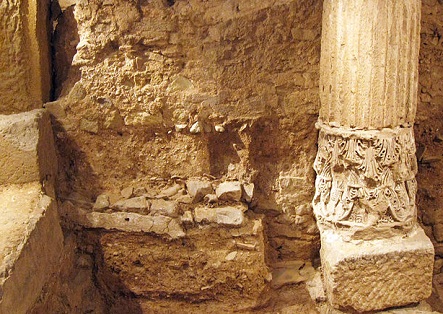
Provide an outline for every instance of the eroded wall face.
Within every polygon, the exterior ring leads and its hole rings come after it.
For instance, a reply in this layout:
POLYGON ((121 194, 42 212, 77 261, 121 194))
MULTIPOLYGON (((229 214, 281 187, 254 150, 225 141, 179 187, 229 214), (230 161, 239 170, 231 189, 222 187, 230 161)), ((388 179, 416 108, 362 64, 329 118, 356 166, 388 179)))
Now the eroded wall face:
MULTIPOLYGON (((98 195, 107 193, 121 198, 121 190, 130 186, 145 188, 155 194, 170 186, 171 180, 185 180, 189 177, 203 177, 216 184, 228 180, 255 184, 254 201, 247 205, 251 212, 263 214, 267 247, 266 262, 268 266, 281 261, 298 259, 307 260, 317 257, 319 247, 317 230, 310 205, 314 192, 314 172, 312 168, 316 151, 317 132, 314 125, 319 111, 318 92, 322 1, 313 0, 245 1, 81 1, 60 1, 63 10, 55 32, 57 82, 58 100, 45 106, 55 115, 55 130, 62 168, 58 192, 62 199, 77 199, 91 207, 98 195), (79 194, 69 196, 73 190, 79 194)), ((440 175, 438 158, 441 142, 439 138, 442 102, 439 83, 442 45, 441 35, 441 5, 435 0, 424 0, 423 4, 420 63, 420 85, 416 132, 417 146, 427 146, 426 152, 418 167, 418 201, 419 219, 427 223, 426 232, 436 241, 440 241, 439 203, 443 202, 439 190, 440 175)), ((125 257, 112 255, 119 250, 109 250, 104 264, 119 264, 125 257)), ((157 250, 168 249, 167 242, 156 238, 157 250)), ((437 257, 435 272, 439 274, 442 263, 437 257)), ((105 236, 100 240, 105 246, 113 242, 105 236)), ((442 250, 437 243, 437 255, 443 256, 442 250)), ((127 270, 138 270, 129 262, 127 270)), ((83 251, 92 255, 89 247, 83 251)), ((211 249, 207 242, 201 246, 211 249)))
POLYGON ((270 217, 269 237, 272 247, 271 260, 310 258, 316 255, 316 229, 310 208, 314 176, 312 165, 315 153, 316 132, 314 125, 318 108, 318 70, 322 1, 260 1, 247 3, 240 1, 176 1, 174 5, 159 1, 131 1, 78 1, 76 5, 65 10, 69 14, 73 11, 78 30, 79 42, 72 62, 71 77, 63 83, 64 89, 58 101, 47 106, 57 117, 57 137, 65 175, 59 185, 61 194, 69 194, 73 189, 93 200, 104 191, 119 193, 120 189, 132 185, 151 187, 157 184, 156 178, 162 180, 176 176, 184 178, 205 175, 222 180, 238 180, 256 184, 254 208, 270 217))
POLYGON ((48 25, 49 21, 49 1, 23 0, 13 0, 0 2, 0 16, 2 16, 0 27, 0 92, 1 96, 0 113, 7 114, 22 112, 41 107, 43 103, 49 100, 50 94, 50 66, 48 25))

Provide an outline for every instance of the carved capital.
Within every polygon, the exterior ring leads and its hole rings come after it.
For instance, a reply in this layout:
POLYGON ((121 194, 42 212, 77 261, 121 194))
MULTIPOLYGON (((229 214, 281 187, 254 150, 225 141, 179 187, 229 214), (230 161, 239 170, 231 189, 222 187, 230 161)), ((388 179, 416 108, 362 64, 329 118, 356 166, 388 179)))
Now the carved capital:
POLYGON ((356 237, 366 237, 369 233, 371 238, 391 236, 393 232, 404 232, 410 230, 416 223, 416 210, 415 199, 417 188, 415 177, 417 170, 414 135, 412 127, 376 130, 355 130, 328 126, 319 122, 317 126, 319 130, 318 151, 314 165, 317 176, 315 184, 316 190, 313 202, 314 212, 320 227, 348 230, 356 237))

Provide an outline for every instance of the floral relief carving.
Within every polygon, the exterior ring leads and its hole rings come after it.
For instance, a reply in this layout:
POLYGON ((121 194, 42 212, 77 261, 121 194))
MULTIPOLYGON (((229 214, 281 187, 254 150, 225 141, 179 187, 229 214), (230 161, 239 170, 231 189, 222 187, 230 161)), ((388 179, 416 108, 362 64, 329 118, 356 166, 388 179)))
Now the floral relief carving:
POLYGON ((415 152, 415 143, 412 128, 385 129, 378 131, 351 130, 330 127, 319 123, 319 146, 314 166, 317 176, 315 185, 316 190, 313 202, 314 212, 320 224, 338 228, 355 227, 362 229, 369 228, 408 227, 415 223, 416 217, 415 197, 417 189, 417 184, 415 178, 417 167, 415 152))

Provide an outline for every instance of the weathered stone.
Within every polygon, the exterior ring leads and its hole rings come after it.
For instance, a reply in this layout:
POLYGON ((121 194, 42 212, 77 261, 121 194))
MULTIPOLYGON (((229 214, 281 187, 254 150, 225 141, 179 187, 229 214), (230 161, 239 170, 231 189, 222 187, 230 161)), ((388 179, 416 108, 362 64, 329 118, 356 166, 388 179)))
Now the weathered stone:
POLYGON ((225 127, 224 129, 223 125, 215 125, 214 128, 216 132, 221 133, 225 132, 225 127))
POLYGON ((242 225, 244 221, 244 217, 243 213, 244 209, 243 206, 228 206, 224 207, 211 208, 205 207, 197 207, 194 211, 195 221, 199 223, 204 222, 211 223, 215 223, 228 226, 238 226, 242 225))
POLYGON ((0 108, 0 113, 7 114, 22 112, 42 107, 43 103, 49 101, 51 89, 50 50, 49 38, 50 28, 49 24, 50 14, 49 10, 50 0, 32 1, 12 0, 7 2, 3 1, 0 7, 0 16, 5 18, 4 23, 0 27, 0 79, 0 93, 1 97, 0 108))
POLYGON ((182 216, 181 218, 181 222, 186 225, 192 225, 194 221, 193 216, 191 211, 185 211, 182 216))
POLYGON ((237 251, 234 251, 230 252, 230 253, 226 255, 225 260, 227 261, 231 261, 235 259, 237 255, 238 252, 237 251))
POLYGON ((240 201, 242 195, 242 191, 240 182, 236 181, 228 181, 222 183, 218 186, 216 190, 216 194, 219 200, 232 201, 240 201))
POLYGON ((192 125, 190 129, 190 133, 195 134, 201 133, 202 132, 202 128, 200 122, 196 121, 198 122, 196 122, 192 125))
POLYGON ((242 185, 242 199, 248 203, 249 203, 252 201, 254 193, 254 189, 255 187, 254 183, 246 183, 242 185))
POLYGON ((322 244, 321 253, 324 282, 328 300, 334 307, 351 307, 358 311, 380 310, 385 308, 405 305, 419 301, 426 298, 431 294, 432 286, 432 272, 434 260, 434 249, 431 242, 426 236, 419 226, 406 237, 399 236, 388 239, 344 242, 339 235, 333 230, 324 231, 321 235, 322 244))
POLYGON ((109 196, 105 194, 102 194, 98 196, 93 206, 94 211, 95 210, 99 210, 107 208, 110 206, 109 196))
POLYGON ((0 240, 0 313, 25 313, 29 312, 40 296, 44 287, 59 269, 59 261, 63 246, 63 235, 59 223, 59 219, 55 202, 47 196, 42 195, 41 185, 37 182, 19 185, 0 186, 0 231, 1 235, 0 240))
POLYGON ((174 184, 173 186, 163 189, 160 193, 158 197, 162 198, 165 197, 171 197, 177 194, 182 188, 182 186, 178 184, 174 184))
POLYGON ((149 203, 144 196, 139 196, 141 197, 137 197, 121 200, 112 205, 112 208, 119 210, 126 211, 137 210, 141 210, 145 213, 149 212, 150 203, 149 205, 149 203))
POLYGON ((204 198, 205 195, 214 193, 213 192, 212 183, 206 180, 196 179, 188 179, 186 183, 188 193, 191 197, 194 203, 196 203, 200 201, 204 198))
POLYGON ((132 197, 133 195, 134 188, 131 186, 129 187, 123 188, 120 193, 123 198, 128 199, 132 197))
POLYGON ((109 230, 119 230, 129 232, 142 232, 153 233, 161 235, 169 235, 172 239, 184 237, 185 233, 177 220, 169 217, 159 215, 155 216, 142 215, 135 213, 120 212, 114 213, 106 213, 93 212, 85 214, 85 220, 81 223, 90 228, 101 228, 109 230))
POLYGON ((153 215, 158 215, 156 214, 177 218, 179 215, 179 209, 176 202, 172 201, 168 201, 160 199, 156 199, 151 201, 151 205, 150 212, 153 215))
POLYGON ((57 160, 54 145, 52 129, 49 114, 44 110, 39 109, 24 113, 5 116, 0 116, 0 184, 15 183, 23 183, 35 181, 45 182, 53 186, 57 168, 57 160))

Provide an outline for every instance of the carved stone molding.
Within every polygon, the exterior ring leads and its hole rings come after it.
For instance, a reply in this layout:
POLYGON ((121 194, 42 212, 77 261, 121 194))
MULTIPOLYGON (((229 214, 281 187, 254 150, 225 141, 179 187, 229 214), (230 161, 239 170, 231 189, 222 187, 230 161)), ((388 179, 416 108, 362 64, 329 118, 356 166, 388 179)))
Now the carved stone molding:
POLYGON ((398 127, 393 129, 371 130, 355 130, 329 126, 319 122, 317 126, 319 130, 318 151, 314 165, 317 176, 315 185, 316 191, 313 201, 314 212, 320 227, 352 231, 353 236, 358 238, 370 234, 370 238, 380 238, 392 236, 392 233, 404 232, 412 229, 416 221, 416 209, 415 200, 417 185, 415 177, 417 170, 414 135, 412 127, 398 127))

